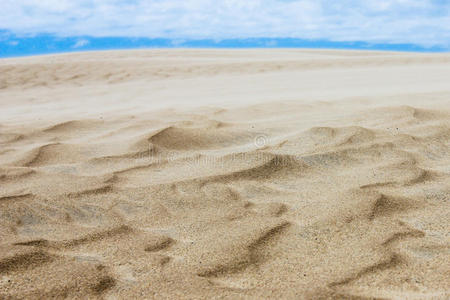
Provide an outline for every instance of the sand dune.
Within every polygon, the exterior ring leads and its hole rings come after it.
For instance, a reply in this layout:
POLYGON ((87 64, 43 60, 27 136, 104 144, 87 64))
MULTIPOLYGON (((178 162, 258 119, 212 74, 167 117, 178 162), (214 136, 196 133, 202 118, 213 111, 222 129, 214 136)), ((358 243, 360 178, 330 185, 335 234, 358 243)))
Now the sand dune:
POLYGON ((154 50, 84 53, 0 60, 0 298, 41 298, 260 299, 446 299, 450 298, 450 84, 450 55, 377 52, 292 50, 154 50))

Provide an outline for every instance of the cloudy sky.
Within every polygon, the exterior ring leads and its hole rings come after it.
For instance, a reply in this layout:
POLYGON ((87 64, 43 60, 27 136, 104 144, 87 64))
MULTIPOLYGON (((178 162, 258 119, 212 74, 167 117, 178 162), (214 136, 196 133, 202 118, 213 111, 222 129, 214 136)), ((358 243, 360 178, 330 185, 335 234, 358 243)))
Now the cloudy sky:
POLYGON ((324 39, 334 41, 364 41, 372 43, 409 43, 425 46, 437 46, 450 47, 450 0, 26 0, 25 0, 1 0, 0 19, 0 29, 11 32, 16 35, 23 36, 45 33, 61 36, 97 36, 158 37, 181 39, 196 39, 205 38, 216 39, 258 37, 290 37, 308 39, 324 39))

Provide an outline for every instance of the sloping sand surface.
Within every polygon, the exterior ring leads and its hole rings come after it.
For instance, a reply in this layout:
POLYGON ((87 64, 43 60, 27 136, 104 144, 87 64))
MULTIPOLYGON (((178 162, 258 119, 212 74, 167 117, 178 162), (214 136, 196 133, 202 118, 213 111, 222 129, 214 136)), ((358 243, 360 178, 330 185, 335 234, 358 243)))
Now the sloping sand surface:
POLYGON ((0 60, 0 299, 18 298, 199 299, 211 298, 242 299, 449 299, 450 291, 450 55, 377 52, 290 50, 154 50, 138 51, 97 52, 0 60))

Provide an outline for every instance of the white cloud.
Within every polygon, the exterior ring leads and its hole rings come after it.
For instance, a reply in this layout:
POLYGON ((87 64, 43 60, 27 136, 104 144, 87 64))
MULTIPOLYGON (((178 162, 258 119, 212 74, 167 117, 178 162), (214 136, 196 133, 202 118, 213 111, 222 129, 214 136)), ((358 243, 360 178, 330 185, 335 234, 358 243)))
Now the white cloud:
POLYGON ((85 46, 89 44, 89 41, 85 39, 81 39, 77 41, 72 47, 73 48, 80 48, 85 46))
POLYGON ((327 39, 337 41, 359 40, 371 42, 415 43, 423 45, 450 45, 450 0, 444 0, 246 0, 77 0, 2 0, 0 14, 0 29, 6 29, 18 34, 52 33, 65 36, 74 35, 166 37, 177 39, 200 38, 279 37, 290 37, 320 39, 327 39))

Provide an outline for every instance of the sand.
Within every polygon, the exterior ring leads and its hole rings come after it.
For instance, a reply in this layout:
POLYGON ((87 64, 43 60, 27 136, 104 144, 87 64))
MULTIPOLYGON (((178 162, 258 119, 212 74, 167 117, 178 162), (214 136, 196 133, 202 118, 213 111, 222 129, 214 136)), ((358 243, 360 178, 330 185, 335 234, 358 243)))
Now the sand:
POLYGON ((0 60, 0 299, 14 298, 199 299, 450 299, 450 54, 430 54, 352 51, 281 50, 158 50, 94 52, 0 60))

